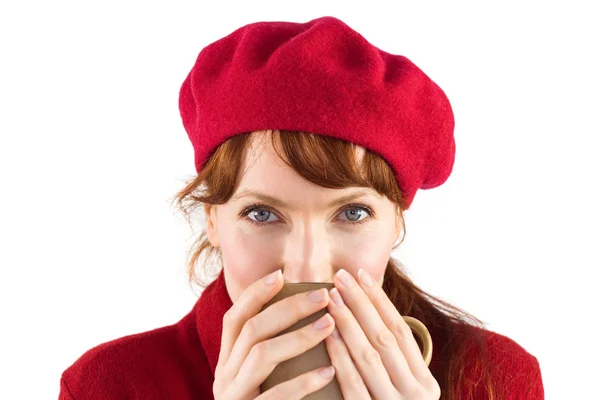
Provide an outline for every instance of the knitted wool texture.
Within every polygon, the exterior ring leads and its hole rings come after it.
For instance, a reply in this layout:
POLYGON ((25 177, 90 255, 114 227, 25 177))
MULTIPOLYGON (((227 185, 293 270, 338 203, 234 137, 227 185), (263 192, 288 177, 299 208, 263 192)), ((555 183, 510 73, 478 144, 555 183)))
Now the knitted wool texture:
POLYGON ((183 124, 194 149, 196 171, 200 172, 218 145, 236 134, 266 129, 297 130, 342 139, 372 150, 385 159, 392 169, 405 200, 405 209, 409 208, 418 189, 434 188, 444 183, 451 173, 455 157, 454 118, 450 103, 442 89, 406 57, 388 53, 372 45, 361 35, 337 18, 326 16, 305 23, 283 22, 258 22, 245 25, 202 49, 180 89, 179 107, 183 124))

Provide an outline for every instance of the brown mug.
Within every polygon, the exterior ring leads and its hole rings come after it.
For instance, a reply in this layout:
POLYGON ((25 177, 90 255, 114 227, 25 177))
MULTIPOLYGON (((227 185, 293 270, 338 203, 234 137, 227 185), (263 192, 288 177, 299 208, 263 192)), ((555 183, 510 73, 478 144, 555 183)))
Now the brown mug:
MULTIPOLYGON (((297 356, 279 363, 268 377, 260 386, 261 393, 279 384, 292 379, 300 375, 315 369, 332 365, 324 340, 314 347, 297 356)), ((284 283, 283 288, 268 302, 262 307, 261 311, 278 301, 296 294, 316 290, 322 288, 332 289, 335 284, 324 282, 306 282, 304 283, 284 283)), ((429 331, 419 320, 408 316, 402 316, 411 329, 420 348, 426 365, 430 364, 432 356, 432 341, 429 331)), ((342 400, 343 396, 336 375, 331 382, 321 389, 304 397, 307 400, 342 400)), ((327 307, 324 308, 305 318, 279 333, 275 337, 297 330, 317 320, 327 312, 327 307)))

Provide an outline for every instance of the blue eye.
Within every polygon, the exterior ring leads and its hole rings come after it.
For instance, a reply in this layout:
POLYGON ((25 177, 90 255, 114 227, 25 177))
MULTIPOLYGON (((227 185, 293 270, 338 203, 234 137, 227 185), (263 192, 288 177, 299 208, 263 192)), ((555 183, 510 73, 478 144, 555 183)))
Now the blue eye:
MULTIPOLYGON (((248 207, 240 213, 240 217, 245 217, 248 222, 260 226, 265 226, 273 223, 272 217, 277 215, 267 206, 263 204, 257 203, 248 207), (252 214, 257 220, 250 218, 248 214, 252 214)), ((348 220, 342 220, 342 223, 347 224, 362 224, 368 221, 374 214, 371 208, 363 204, 351 204, 346 206, 340 213, 344 214, 348 220), (359 212, 367 213, 367 217, 360 219, 359 212), (356 220, 349 219, 357 215, 359 215, 356 220)))
POLYGON ((256 220, 250 219, 251 222, 257 223, 261 225, 267 225, 270 218, 271 217, 276 215, 272 212, 264 208, 254 208, 245 213, 246 217, 248 214, 255 215, 253 216, 259 220, 256 220))

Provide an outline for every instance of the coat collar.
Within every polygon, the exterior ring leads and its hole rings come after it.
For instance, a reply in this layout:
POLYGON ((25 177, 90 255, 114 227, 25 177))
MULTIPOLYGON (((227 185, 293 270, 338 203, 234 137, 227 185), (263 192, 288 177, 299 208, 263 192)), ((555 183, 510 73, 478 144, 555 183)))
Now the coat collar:
POLYGON ((215 281, 208 285, 204 290, 196 303, 195 311, 196 317, 196 326, 202 346, 205 352, 211 370, 214 378, 216 368, 218 361, 221 343, 223 320, 224 314, 232 307, 233 303, 228 293, 224 276, 224 271, 222 268, 219 274, 215 281))

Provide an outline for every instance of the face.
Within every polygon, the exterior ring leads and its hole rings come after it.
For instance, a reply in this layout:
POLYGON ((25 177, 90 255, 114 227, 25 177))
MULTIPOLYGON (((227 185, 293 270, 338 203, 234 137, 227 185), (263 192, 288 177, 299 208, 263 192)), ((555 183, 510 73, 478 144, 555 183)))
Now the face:
MULTIPOLYGON (((356 277, 359 269, 364 268, 382 285, 384 272, 394 243, 398 238, 401 227, 395 204, 371 189, 358 187, 339 189, 324 188, 307 181, 298 175, 277 156, 271 144, 270 133, 262 133, 254 137, 240 171, 247 171, 237 179, 235 191, 231 199, 225 204, 205 207, 208 238, 212 245, 221 248, 225 280, 230 297, 234 303, 242 292, 252 283, 271 272, 281 268, 285 282, 331 282, 338 269, 344 268, 356 277), (332 204, 337 200, 356 193, 361 196, 336 204, 332 204), (272 197, 275 201, 245 193, 249 191, 272 197)), ((359 148, 359 158, 364 154, 364 148, 359 148)))

